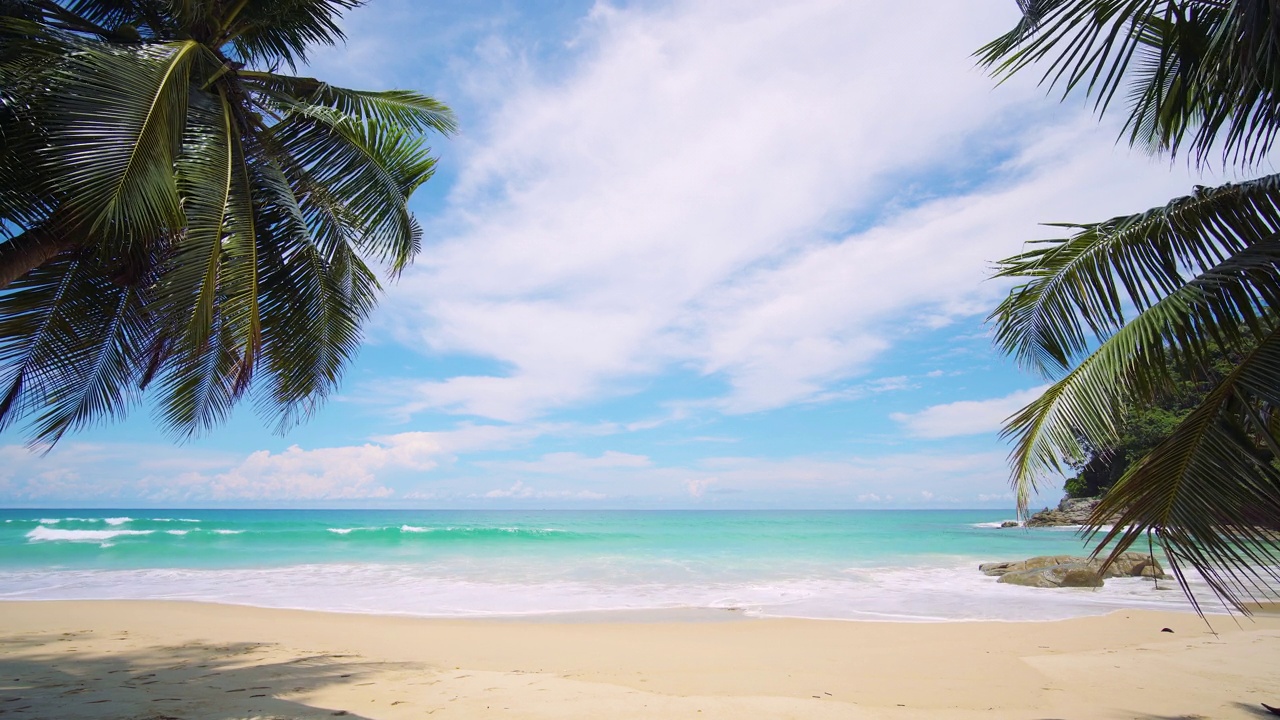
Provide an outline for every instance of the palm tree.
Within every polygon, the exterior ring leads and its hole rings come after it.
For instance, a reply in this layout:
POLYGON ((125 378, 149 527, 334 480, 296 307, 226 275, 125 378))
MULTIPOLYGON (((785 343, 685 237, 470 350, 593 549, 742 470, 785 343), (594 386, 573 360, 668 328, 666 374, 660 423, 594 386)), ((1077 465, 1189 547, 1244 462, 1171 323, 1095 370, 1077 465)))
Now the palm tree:
POLYGON ((252 389, 258 410, 281 432, 307 417, 334 387, 360 340, 361 323, 374 306, 381 285, 369 262, 380 262, 394 278, 419 252, 421 231, 406 203, 435 170, 424 132, 453 133, 455 118, 444 104, 413 91, 353 91, 277 71, 305 62, 308 46, 342 40, 337 21, 357 0, 0 0, 0 380, 0 429, 26 417, 34 446, 51 447, 65 432, 126 413, 148 389, 158 390, 156 413, 162 425, 181 439, 208 430, 252 389))
MULTIPOLYGON (((1190 598, 1184 569, 1196 569, 1220 598, 1247 613, 1247 601, 1276 596, 1280 577, 1280 335, 1280 174, 1245 182, 1196 190, 1161 207, 1096 223, 1069 225, 1070 237, 1040 242, 1032 249, 998 263, 996 276, 1023 280, 993 312, 997 344, 1026 367, 1056 380, 1043 396, 1009 419, 1004 432, 1016 441, 1011 458, 1020 511, 1025 511, 1030 493, 1065 460, 1080 460, 1087 447, 1113 444, 1124 407, 1158 398, 1179 378, 1200 375, 1223 350, 1237 360, 1190 415, 1113 486, 1091 519, 1089 537, 1102 536, 1094 554, 1110 547, 1109 561, 1145 536, 1157 538, 1190 598), (1113 514, 1121 516, 1112 529, 1102 529, 1113 514)), ((1041 83, 1094 97, 1096 110, 1107 113, 1122 88, 1129 104, 1125 132, 1131 144, 1174 156, 1183 151, 1200 165, 1216 162, 1248 169, 1264 159, 1280 129, 1280 18, 1269 0, 1018 0, 1024 16, 1012 31, 982 48, 977 56, 1004 77, 1040 62, 1046 68, 1041 83)))

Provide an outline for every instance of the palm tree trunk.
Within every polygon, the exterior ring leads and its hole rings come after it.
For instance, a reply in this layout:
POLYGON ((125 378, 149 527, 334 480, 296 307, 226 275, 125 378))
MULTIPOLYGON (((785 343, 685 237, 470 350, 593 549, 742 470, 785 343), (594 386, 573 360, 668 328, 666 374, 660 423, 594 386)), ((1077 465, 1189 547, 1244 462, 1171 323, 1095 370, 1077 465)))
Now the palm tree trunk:
POLYGON ((14 281, 22 277, 32 270, 41 266, 62 252, 74 247, 76 242, 63 238, 52 237, 39 227, 22 233, 0 244, 0 291, 4 290, 14 281))

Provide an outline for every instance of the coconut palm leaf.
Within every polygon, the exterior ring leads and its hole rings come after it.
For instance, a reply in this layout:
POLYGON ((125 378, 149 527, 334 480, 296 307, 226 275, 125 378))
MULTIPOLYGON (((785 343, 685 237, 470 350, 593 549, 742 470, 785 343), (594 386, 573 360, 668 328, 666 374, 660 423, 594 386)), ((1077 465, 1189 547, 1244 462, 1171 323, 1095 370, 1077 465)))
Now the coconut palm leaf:
POLYGON ((407 206, 408 196, 434 173, 435 160, 426 154, 420 139, 376 122, 358 122, 333 110, 311 107, 298 107, 286 119, 272 128, 272 137, 292 157, 298 184, 308 187, 323 187, 327 200, 340 204, 345 211, 344 223, 355 225, 355 240, 360 248, 388 262, 393 273, 398 273, 420 249, 421 231, 407 206))
POLYGON ((181 149, 192 63, 201 59, 201 45, 188 41, 128 50, 90 48, 77 53, 67 67, 52 110, 61 121, 55 131, 60 141, 48 152, 37 170, 65 190, 60 210, 72 223, 86 225, 88 234, 101 234, 123 244, 133 237, 143 241, 183 226, 185 222, 172 168, 181 149))
POLYGON ((36 0, 33 4, 48 11, 56 18, 70 24, 72 28, 93 31, 92 28, 99 28, 106 32, 110 32, 122 24, 143 25, 148 16, 154 17, 160 9, 157 3, 150 0, 73 0, 63 3, 36 0))
POLYGON ((370 121, 418 132, 433 130, 446 135, 457 131, 456 121, 449 109, 437 100, 413 91, 403 90, 368 91, 354 90, 333 86, 313 78, 296 77, 264 72, 241 71, 237 75, 276 105, 286 107, 309 105, 330 108, 343 115, 362 121, 370 121))
POLYGON ((278 0, 268 3, 239 0, 230 5, 222 21, 224 29, 223 37, 233 45, 238 56, 247 64, 260 64, 267 65, 282 62, 292 69, 307 60, 307 47, 313 45, 331 46, 345 38, 337 22, 343 11, 363 5, 362 0, 278 0))
POLYGON ((1091 521, 1094 532, 1118 512, 1122 518, 1099 547, 1115 540, 1118 554, 1153 529, 1173 561, 1198 570, 1221 598, 1236 605, 1265 591, 1274 576, 1253 566, 1277 560, 1276 538, 1250 523, 1275 524, 1276 471, 1261 448, 1280 446, 1274 410, 1280 403, 1276 305, 1280 298, 1280 218, 1276 177, 1199 192, 1148 212, 1084 226, 1073 237, 1050 242, 1001 264, 1000 276, 1031 279, 1011 293, 992 315, 1001 347, 1045 373, 1076 365, 1039 398, 1008 420, 1004 435, 1016 441, 1011 457, 1019 508, 1024 513, 1031 493, 1045 476, 1061 471, 1060 462, 1082 460, 1088 446, 1106 447, 1117 439, 1117 425, 1127 406, 1159 398, 1175 381, 1209 362, 1211 342, 1239 350, 1257 347, 1177 430, 1113 487, 1091 521))
POLYGON ((1265 338, 1162 443, 1128 471, 1107 494, 1094 514, 1091 536, 1099 534, 1106 519, 1118 514, 1116 524, 1104 533, 1095 555, 1109 545, 1108 564, 1149 532, 1155 535, 1176 570, 1179 582, 1193 603, 1197 603, 1188 586, 1183 566, 1197 570, 1220 599, 1248 613, 1246 602, 1280 598, 1280 544, 1275 533, 1280 514, 1280 471, 1274 462, 1277 443, 1276 408, 1280 408, 1280 329, 1265 338))
POLYGON ((13 312, 0 326, 0 425, 34 417, 34 443, 54 442, 67 430, 125 407, 138 390, 157 389, 159 422, 181 439, 203 432, 225 417, 240 398, 254 392, 259 409, 281 430, 308 416, 331 391, 359 344, 361 327, 381 288, 366 261, 381 260, 393 276, 421 249, 421 229, 408 207, 408 198, 434 171, 435 162, 420 135, 427 131, 452 132, 457 125, 447 107, 421 94, 400 90, 365 92, 280 74, 275 69, 305 59, 310 44, 338 41, 340 13, 361 4, 355 0, 8 0, 0 5, 0 134, 7 150, 0 159, 0 296, 13 312), (82 347, 73 345, 62 310, 80 301, 71 294, 94 298, 104 309, 82 347), (112 382, 127 384, 115 396, 103 388, 112 382), (127 377, 119 365, 132 361, 127 377))
POLYGON ((62 435, 104 416, 111 417, 125 412, 137 399, 135 379, 139 368, 138 359, 150 333, 145 310, 147 299, 145 291, 113 284, 97 256, 87 252, 78 257, 63 257, 38 269, 14 284, 12 291, 0 294, 0 393, 0 429, 27 412, 39 412, 32 444, 50 448, 62 435))
POLYGON ((318 408, 337 383, 347 360, 355 353, 360 341, 360 324, 374 306, 379 287, 375 276, 348 246, 344 221, 327 213, 323 204, 309 212, 296 202, 286 175, 272 164, 257 167, 260 193, 281 199, 259 218, 260 226, 276 239, 262 255, 263 355, 267 371, 266 384, 257 404, 261 413, 270 418, 280 432, 304 420, 318 408))
MULTIPOLYGON (((998 262, 995 277, 1032 279, 1012 292, 988 318, 996 323, 996 344, 1024 366, 1048 377, 1068 369, 1099 341, 1120 330, 1127 323, 1126 308, 1144 311, 1187 283, 1186 275, 1218 268, 1220 272, 1252 272, 1252 281, 1241 285, 1239 291, 1256 295, 1224 297, 1236 322, 1259 332, 1259 316, 1267 306, 1275 307, 1280 291, 1267 263, 1276 251, 1280 224, 1280 176, 1274 175, 1247 182, 1208 188, 1140 214, 1117 217, 1102 223, 1060 226, 1079 230, 1069 239, 1038 242, 1034 249, 998 262), (1241 259, 1246 265, 1237 268, 1227 262, 1243 250, 1256 247, 1258 252, 1241 259)), ((1240 344, 1239 325, 1224 323, 1208 326, 1218 339, 1232 345, 1240 344)), ((1178 347, 1189 347, 1195 339, 1184 334, 1179 338, 1178 347)))
POLYGON ((1184 144, 1201 163, 1220 150, 1223 158, 1249 165, 1261 160, 1273 143, 1280 124, 1280 41, 1280 18, 1274 5, 1266 0, 1219 1, 1215 0, 1019 0, 1024 16, 1014 29, 978 50, 979 61, 1005 77, 1039 62, 1047 66, 1041 80, 1069 94, 1077 90, 1094 97, 1096 110, 1105 112, 1121 89, 1128 83, 1129 115, 1125 127, 1131 141, 1176 154, 1184 144))
MULTIPOLYGON (((997 276, 1025 279, 993 313, 999 346, 1029 368, 1057 380, 1043 396, 1009 420, 1005 435, 1016 440, 1012 458, 1020 512, 1037 480, 1090 448, 1108 447, 1125 406, 1159 397, 1178 379, 1202 375, 1215 345, 1243 359, 1174 430, 1112 488, 1090 523, 1094 535, 1114 513, 1122 516, 1098 546, 1115 545, 1109 560, 1149 532, 1156 534, 1176 569, 1195 568, 1221 598, 1241 609, 1243 600, 1273 591, 1279 581, 1277 538, 1262 526, 1275 529, 1280 512, 1276 457, 1280 449, 1276 309, 1280 291, 1280 182, 1272 176, 1244 183, 1204 189, 1147 212, 1090 225, 1067 225, 1076 232, 1069 239, 1046 241, 997 265, 997 276)), ((1248 165, 1264 157, 1280 128, 1280 21, 1270 0, 1018 0, 1024 16, 1015 28, 978 51, 979 60, 1004 77, 1044 62, 1042 83, 1093 97, 1097 111, 1105 112, 1124 87, 1130 105, 1126 128, 1130 143, 1175 155, 1184 145, 1199 163, 1220 150, 1224 160, 1248 165)))
POLYGON ((997 276, 1031 279, 1013 290, 989 317, 996 324, 996 343, 1024 363, 1048 376, 1075 366, 1040 397, 1009 420, 1004 434, 1016 441, 1011 457, 1020 510, 1043 476, 1061 471, 1060 460, 1082 458, 1084 440, 1098 447, 1114 441, 1118 419, 1127 403, 1159 396, 1177 376, 1208 362, 1210 339, 1227 348, 1250 347, 1277 324, 1274 308, 1280 297, 1280 178, 1274 177, 1206 190, 1147 212, 1084 226, 1072 238, 1041 242, 1039 248, 1001 262, 997 276), (1126 318, 1126 308, 1137 314, 1126 318))
POLYGON ((177 176, 188 220, 186 231, 176 240, 171 270, 165 274, 157 309, 169 326, 169 333, 182 338, 181 351, 157 359, 162 380, 159 416, 163 425, 180 437, 189 437, 213 426, 230 412, 236 398, 236 328, 245 325, 227 317, 234 305, 244 306, 246 293, 256 293, 256 287, 245 288, 242 277, 238 283, 233 269, 243 267, 243 259, 235 256, 244 243, 235 241, 246 232, 237 226, 237 214, 244 211, 239 197, 247 194, 240 179, 242 159, 238 150, 231 107, 224 96, 200 94, 193 98, 183 156, 178 163, 177 176))
MULTIPOLYGON (((37 154, 49 145, 48 134, 40 121, 43 104, 35 96, 44 79, 43 72, 60 64, 69 46, 59 37, 28 18, 0 15, 0 145, 5 149, 0 155, 0 238, 11 237, 48 219, 55 205, 52 188, 35 168, 37 154)), ((0 244, 0 290, 32 266, 17 265, 10 259, 16 247, 24 246, 21 242, 16 245, 0 244)), ((26 239, 42 243, 48 238, 30 237, 26 239)))
POLYGON ((1008 420, 1003 435, 1016 441, 1011 456, 1019 509, 1025 511, 1029 497, 1045 476, 1061 472, 1061 460, 1078 461, 1085 457, 1085 443, 1102 448, 1117 440, 1117 427, 1127 405, 1149 401, 1168 391, 1173 381, 1207 361, 1210 352, 1203 339, 1216 333, 1247 343, 1238 329, 1248 315, 1267 328, 1275 327, 1276 317, 1258 317, 1248 289, 1239 293, 1253 275, 1273 274, 1280 265, 1280 247, 1272 244, 1247 249, 1191 280, 1125 324, 1040 397, 1008 420))

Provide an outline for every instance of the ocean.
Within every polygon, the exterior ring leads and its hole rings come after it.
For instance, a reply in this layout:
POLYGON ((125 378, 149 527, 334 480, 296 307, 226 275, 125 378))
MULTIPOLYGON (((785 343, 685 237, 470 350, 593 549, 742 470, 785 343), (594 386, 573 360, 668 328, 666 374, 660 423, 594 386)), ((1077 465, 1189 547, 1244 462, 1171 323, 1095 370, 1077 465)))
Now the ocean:
POLYGON ((167 599, 346 612, 446 617, 500 617, 592 612, 722 610, 753 616, 909 621, 1046 620, 1101 614, 1124 608, 1190 609, 1174 582, 1110 578, 1102 589, 1033 589, 1001 584, 977 571, 978 563, 1051 554, 1086 554, 1087 546, 1074 529, 998 528, 1013 513, 995 510, 845 511, 442 511, 406 510, 52 510, 0 510, 0 600, 83 599, 167 599))

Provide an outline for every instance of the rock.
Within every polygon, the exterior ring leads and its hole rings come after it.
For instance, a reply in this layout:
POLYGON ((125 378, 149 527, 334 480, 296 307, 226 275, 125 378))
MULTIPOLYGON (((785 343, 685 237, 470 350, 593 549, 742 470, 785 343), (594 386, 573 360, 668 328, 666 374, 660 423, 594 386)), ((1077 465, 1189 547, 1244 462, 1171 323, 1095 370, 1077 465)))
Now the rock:
POLYGON ((1012 560, 1007 562, 1002 562, 984 563, 979 565, 979 570, 989 576, 998 576, 1007 573, 1015 563, 1012 560))
MULTIPOLYGON (((1145 554, 1129 552, 1121 554, 1108 569, 1105 577, 1145 577, 1162 578, 1167 577, 1158 562, 1153 558, 1145 554)), ((1093 561, 1100 567, 1101 559, 1093 561)))
MULTIPOLYGON (((1085 498, 1075 499, 1063 497, 1057 508, 1052 510, 1047 508, 1030 516, 1025 524, 1029 527, 1073 526, 1087 523, 1097 505, 1101 502, 1101 498, 1085 498)), ((1111 521, 1115 520, 1114 516, 1111 521)))
POLYGON ((1020 527, 1020 522, 1012 520, 1008 520, 1001 523, 1000 528, 1007 528, 1020 527))
POLYGON ((1103 579, 1094 567, 1083 563, 1067 563, 1045 567, 1007 572, 999 577, 998 582, 1033 587, 1047 588, 1068 587, 1103 587, 1103 579))
MULTIPOLYGON (((1039 587, 1063 587, 1055 578, 1038 581, 1027 580, 1028 574, 1043 574, 1052 569, 1065 566, 1086 568, 1098 577, 1141 577, 1162 578, 1166 577, 1160 564, 1149 556, 1141 553, 1128 552, 1122 554, 1100 575, 1103 559, 1063 555, 1034 557, 1023 561, 1008 561, 981 564, 978 569, 986 575, 1001 577, 1000 581, 1039 587), (1019 580, 1004 581, 1003 576, 1017 574, 1026 576, 1019 580)), ((1093 585, 1069 585, 1089 587, 1093 585)))
POLYGON ((999 576, 1007 573, 1044 568, 1062 564, 1076 564, 1088 562, 1087 558, 1063 555, 1061 556, 1040 556, 1021 561, 1011 561, 981 564, 978 568, 985 574, 992 576, 999 576))

